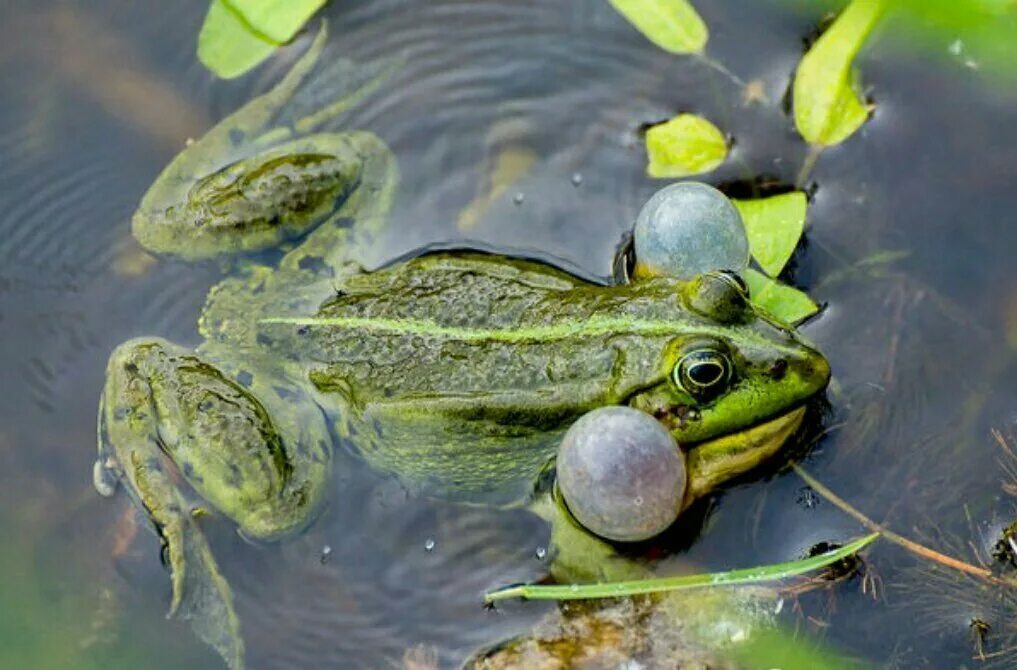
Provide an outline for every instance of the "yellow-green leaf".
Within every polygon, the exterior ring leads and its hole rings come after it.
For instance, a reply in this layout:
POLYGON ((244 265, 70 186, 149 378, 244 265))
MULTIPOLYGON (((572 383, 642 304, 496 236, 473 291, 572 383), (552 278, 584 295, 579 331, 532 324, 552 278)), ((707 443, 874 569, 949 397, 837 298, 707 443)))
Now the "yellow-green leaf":
POLYGON ((236 10, 256 32, 260 32, 271 40, 281 43, 289 41, 304 24, 324 5, 327 0, 223 0, 236 10))
POLYGON ((227 79, 239 76, 256 66, 270 55, 276 47, 289 40, 327 0, 213 0, 201 29, 198 39, 198 57, 205 66, 219 77, 227 79))
POLYGON ((799 190, 766 198, 747 200, 732 200, 740 213, 746 229, 751 254, 767 274, 773 277, 778 275, 790 259, 802 235, 806 218, 807 202, 805 194, 799 190))
POLYGON ((609 0, 612 6, 649 40, 666 51, 677 54, 702 53, 708 39, 707 27, 692 5, 686 0, 609 0))
POLYGON ((855 132, 868 118, 868 107, 856 90, 853 61, 884 9, 886 0, 853 0, 836 20, 813 45, 798 66, 793 86, 794 115, 797 129, 804 139, 813 145, 828 146, 838 144, 855 132))
POLYGON ((646 133, 646 143, 649 161, 647 171, 648 176, 656 178, 671 178, 682 177, 712 171, 726 159, 728 149, 726 139, 719 129, 704 118, 691 114, 681 114, 667 122, 651 127, 646 133))
POLYGON ((787 323, 794 324, 803 320, 818 311, 818 306, 803 292, 793 287, 781 283, 750 268, 745 270, 743 275, 750 290, 751 302, 758 307, 787 323))

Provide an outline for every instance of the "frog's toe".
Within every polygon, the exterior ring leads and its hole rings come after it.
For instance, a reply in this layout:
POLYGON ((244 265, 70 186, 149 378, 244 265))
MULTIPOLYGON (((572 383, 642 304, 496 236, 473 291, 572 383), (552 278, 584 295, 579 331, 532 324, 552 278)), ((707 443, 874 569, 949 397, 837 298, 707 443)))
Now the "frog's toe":
POLYGON ((220 571, 205 537, 192 515, 182 515, 178 523, 165 526, 161 529, 164 543, 164 558, 171 573, 172 595, 168 617, 176 616, 190 622, 192 629, 199 638, 218 652, 231 670, 239 670, 244 667, 244 646, 229 584, 220 571))
POLYGON ((111 497, 115 492, 118 486, 120 478, 112 464, 101 458, 95 461, 93 465, 93 484, 98 493, 104 497, 111 497))

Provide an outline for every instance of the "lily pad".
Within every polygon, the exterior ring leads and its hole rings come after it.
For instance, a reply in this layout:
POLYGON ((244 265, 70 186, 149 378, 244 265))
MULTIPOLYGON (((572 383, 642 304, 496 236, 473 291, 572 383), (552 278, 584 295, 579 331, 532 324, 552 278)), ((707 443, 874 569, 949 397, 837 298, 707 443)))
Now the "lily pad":
POLYGON ((789 324, 795 324, 818 312, 818 307, 807 294, 793 287, 779 282, 750 268, 745 270, 743 276, 750 289, 751 302, 758 307, 789 324))
POLYGON ((853 0, 804 56, 797 69, 793 86, 794 115, 796 127, 804 139, 813 145, 828 146, 840 143, 856 131, 868 119, 869 107, 858 93, 857 79, 852 62, 885 9, 885 0, 853 0))
POLYGON ((327 0, 213 0, 201 29, 198 40, 198 57, 207 68, 221 78, 227 79, 239 76, 256 66, 270 55, 276 47, 290 40, 296 33, 327 0))
POLYGON ((728 147, 726 139, 719 129, 709 121, 697 115, 685 113, 648 129, 646 133, 646 142, 648 157, 647 175, 654 178, 677 178, 711 171, 723 163, 727 156, 728 147))
POLYGON ((671 53, 682 54, 702 53, 708 39, 708 31, 707 27, 692 5, 686 0, 610 0, 611 5, 650 41, 659 47, 671 53))
POLYGON ((787 193, 760 199, 732 201, 741 215, 748 237, 751 254, 766 273, 773 277, 778 276, 791 257, 802 235, 806 218, 807 202, 805 194, 799 190, 787 193))

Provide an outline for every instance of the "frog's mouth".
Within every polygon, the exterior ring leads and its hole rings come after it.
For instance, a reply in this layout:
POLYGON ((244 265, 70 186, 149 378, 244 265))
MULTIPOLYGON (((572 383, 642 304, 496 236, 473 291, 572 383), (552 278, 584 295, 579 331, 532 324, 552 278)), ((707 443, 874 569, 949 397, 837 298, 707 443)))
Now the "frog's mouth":
POLYGON ((776 454, 784 444, 800 428, 807 409, 802 406, 744 430, 690 445, 686 448, 687 458, 688 483, 685 499, 685 507, 694 500, 714 490, 722 483, 747 471, 776 454))

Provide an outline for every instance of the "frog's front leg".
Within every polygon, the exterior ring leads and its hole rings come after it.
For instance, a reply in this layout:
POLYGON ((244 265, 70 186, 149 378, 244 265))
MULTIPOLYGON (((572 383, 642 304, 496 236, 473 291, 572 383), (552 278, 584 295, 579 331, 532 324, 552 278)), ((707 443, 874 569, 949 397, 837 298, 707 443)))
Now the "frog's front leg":
MULTIPOLYGON (((220 653, 231 668, 243 667, 243 644, 229 586, 220 571, 197 521, 202 509, 193 507, 184 492, 184 482, 201 498, 233 520, 247 537, 271 539, 306 525, 323 497, 330 473, 331 442, 319 408, 288 393, 276 392, 267 404, 258 400, 248 389, 190 351, 159 339, 139 339, 124 343, 111 355, 99 415, 99 459, 95 473, 101 493, 104 472, 118 474, 133 498, 143 507, 162 539, 165 559, 171 573, 172 595, 170 611, 190 619, 197 634, 220 653)), ((284 389, 277 380, 262 383, 284 389)))

